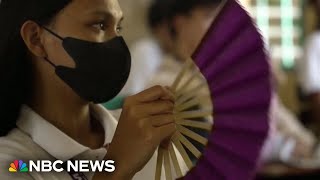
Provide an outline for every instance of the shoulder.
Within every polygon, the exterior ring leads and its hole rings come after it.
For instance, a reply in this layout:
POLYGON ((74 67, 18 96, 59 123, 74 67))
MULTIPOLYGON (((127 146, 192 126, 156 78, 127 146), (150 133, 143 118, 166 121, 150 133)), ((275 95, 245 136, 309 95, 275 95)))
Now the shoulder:
POLYGON ((0 160, 3 159, 11 159, 12 161, 12 158, 17 159, 17 158, 24 159, 29 159, 47 158, 48 154, 38 145, 31 139, 31 137, 19 129, 16 128, 11 131, 7 136, 1 137, 0 138, 0 160))
POLYGON ((17 154, 16 151, 20 152, 24 152, 27 151, 29 145, 30 146, 32 143, 30 137, 19 129, 14 129, 7 135, 8 136, 0 137, 0 155, 7 154, 15 155, 17 154))
POLYGON ((33 156, 31 150, 32 152, 33 147, 32 147, 34 143, 32 141, 27 135, 18 129, 13 129, 8 135, 4 137, 0 137, 0 179, 32 179, 29 173, 10 173, 9 170, 10 164, 15 160, 22 160, 27 163, 29 159, 33 156))
POLYGON ((19 129, 13 129, 8 135, 4 137, 0 137, 0 179, 13 180, 29 180, 36 179, 34 180, 47 179, 45 180, 61 179, 60 176, 67 177, 63 174, 53 174, 49 173, 47 174, 43 174, 35 172, 21 173, 13 173, 9 172, 10 164, 16 160, 21 160, 27 164, 31 160, 54 160, 54 158, 43 149, 36 143, 33 140, 30 136, 19 129))

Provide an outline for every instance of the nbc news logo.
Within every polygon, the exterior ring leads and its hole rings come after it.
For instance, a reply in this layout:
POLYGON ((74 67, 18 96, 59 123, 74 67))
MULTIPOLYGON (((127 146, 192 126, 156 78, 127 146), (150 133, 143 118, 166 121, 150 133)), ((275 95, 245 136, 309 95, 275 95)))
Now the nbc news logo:
POLYGON ((28 172, 29 170, 26 163, 25 163, 21 160, 13 160, 15 161, 11 163, 9 168, 9 172, 28 172))
POLYGON ((72 172, 114 172, 115 168, 114 161, 112 160, 93 161, 89 160, 69 160, 65 162, 58 160, 55 161, 43 160, 34 161, 30 160, 27 166, 27 163, 26 163, 21 160, 15 160, 10 164, 9 168, 9 172, 15 173, 18 172, 53 172, 51 171, 58 172, 64 172, 62 171, 72 172))

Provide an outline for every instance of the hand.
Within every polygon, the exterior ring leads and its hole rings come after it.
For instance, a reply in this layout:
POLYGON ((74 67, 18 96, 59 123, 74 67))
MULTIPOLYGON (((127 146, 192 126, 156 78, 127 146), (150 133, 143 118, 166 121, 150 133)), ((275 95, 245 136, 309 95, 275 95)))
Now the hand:
POLYGON ((174 106, 174 97, 171 91, 160 86, 156 86, 140 93, 134 96, 128 97, 125 101, 119 123, 112 142, 109 147, 106 159, 111 159, 115 161, 116 170, 115 173, 119 179, 130 179, 145 166, 146 163, 150 160, 158 146, 165 140, 170 139, 176 130, 174 122, 173 110, 174 106))

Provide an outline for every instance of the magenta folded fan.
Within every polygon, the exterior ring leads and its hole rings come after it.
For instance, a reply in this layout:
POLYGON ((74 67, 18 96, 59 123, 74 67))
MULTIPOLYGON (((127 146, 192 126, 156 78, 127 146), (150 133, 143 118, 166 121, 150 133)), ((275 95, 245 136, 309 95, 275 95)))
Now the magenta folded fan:
POLYGON ((246 180, 254 178, 255 173, 261 151, 269 130, 269 115, 272 93, 269 59, 264 47, 263 39, 252 19, 236 0, 224 0, 217 9, 217 14, 212 24, 191 59, 187 59, 185 65, 172 86, 176 99, 174 112, 177 131, 173 136, 168 149, 158 148, 158 153, 155 179, 159 180, 163 177, 168 180, 181 177, 187 180, 246 180))
POLYGON ((251 178, 254 174, 259 156, 266 137, 268 133, 269 111, 272 90, 270 80, 270 67, 262 38, 251 18, 236 0, 228 0, 218 15, 193 56, 194 61, 206 79, 210 90, 213 104, 214 124, 213 130, 208 139, 208 144, 203 155, 199 160, 196 166, 186 175, 185 179, 189 180, 200 179, 209 179, 218 180, 222 179, 235 180, 246 180, 251 178))

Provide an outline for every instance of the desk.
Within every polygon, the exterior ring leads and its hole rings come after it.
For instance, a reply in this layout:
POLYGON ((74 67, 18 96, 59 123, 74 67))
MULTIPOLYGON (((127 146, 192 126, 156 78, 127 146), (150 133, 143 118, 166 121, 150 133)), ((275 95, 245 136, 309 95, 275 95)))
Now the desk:
POLYGON ((279 163, 275 163, 273 164, 269 164, 264 166, 256 178, 256 180, 320 180, 320 169, 302 169, 291 167, 287 165, 279 163))

